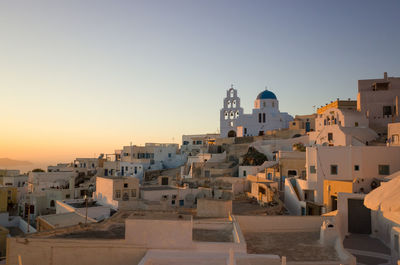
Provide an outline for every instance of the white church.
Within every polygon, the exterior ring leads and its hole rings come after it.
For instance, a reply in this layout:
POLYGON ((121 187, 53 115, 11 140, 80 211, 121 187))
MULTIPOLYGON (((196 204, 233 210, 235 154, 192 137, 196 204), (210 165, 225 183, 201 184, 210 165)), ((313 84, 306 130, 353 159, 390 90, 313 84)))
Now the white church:
POLYGON ((220 112, 220 131, 221 137, 233 137, 254 136, 263 135, 266 131, 278 129, 289 128, 289 121, 293 121, 293 117, 287 113, 279 112, 279 103, 274 93, 266 89, 262 92, 258 94, 254 104, 254 109, 252 110, 252 114, 244 114, 243 110, 240 106, 240 99, 237 94, 237 90, 232 87, 227 90, 227 95, 224 100, 223 107, 220 112))

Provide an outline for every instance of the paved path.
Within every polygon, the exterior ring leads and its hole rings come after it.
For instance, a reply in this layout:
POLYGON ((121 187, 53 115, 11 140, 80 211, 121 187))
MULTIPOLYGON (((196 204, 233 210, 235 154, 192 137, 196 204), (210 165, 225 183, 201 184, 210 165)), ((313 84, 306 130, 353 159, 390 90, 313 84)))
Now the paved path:
POLYGON ((391 257, 390 254, 390 249, 383 244, 379 239, 373 238, 368 235, 357 234, 353 234, 345 237, 343 244, 347 251, 356 257, 358 265, 389 265, 391 257))

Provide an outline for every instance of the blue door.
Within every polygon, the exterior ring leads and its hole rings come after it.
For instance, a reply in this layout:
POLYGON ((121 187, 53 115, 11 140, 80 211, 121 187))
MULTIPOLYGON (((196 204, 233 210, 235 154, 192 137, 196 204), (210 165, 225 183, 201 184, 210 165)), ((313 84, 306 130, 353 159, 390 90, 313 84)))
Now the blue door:
POLYGON ((309 132, 310 130, 310 122, 306 122, 306 132, 309 132))

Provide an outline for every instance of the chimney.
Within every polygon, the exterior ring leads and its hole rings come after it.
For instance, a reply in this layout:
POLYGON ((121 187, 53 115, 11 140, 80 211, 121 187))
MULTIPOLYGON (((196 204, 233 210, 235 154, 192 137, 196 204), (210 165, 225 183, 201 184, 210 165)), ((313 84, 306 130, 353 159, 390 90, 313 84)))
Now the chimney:
POLYGON ((388 76, 387 77, 387 72, 384 72, 384 80, 387 80, 388 76))

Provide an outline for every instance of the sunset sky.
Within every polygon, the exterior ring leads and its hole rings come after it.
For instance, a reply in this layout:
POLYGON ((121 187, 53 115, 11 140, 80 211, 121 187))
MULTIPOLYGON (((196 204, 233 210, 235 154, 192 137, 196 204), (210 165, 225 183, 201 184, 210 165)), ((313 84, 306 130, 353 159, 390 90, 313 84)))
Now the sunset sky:
POLYGON ((181 134, 216 132, 219 127, 219 113, 226 90, 233 83, 238 90, 245 112, 251 112, 255 96, 267 86, 277 95, 281 110, 293 115, 313 113, 313 105, 319 106, 338 98, 356 98, 358 79, 382 77, 385 70, 389 76, 400 76, 400 1, 331 1, 309 0, 277 1, 191 0, 129 1, 76 0, 56 1, 9 1, 0 1, 0 156, 42 163, 68 162, 77 157, 86 157, 111 152, 131 142, 138 145, 147 142, 181 142, 181 134))

